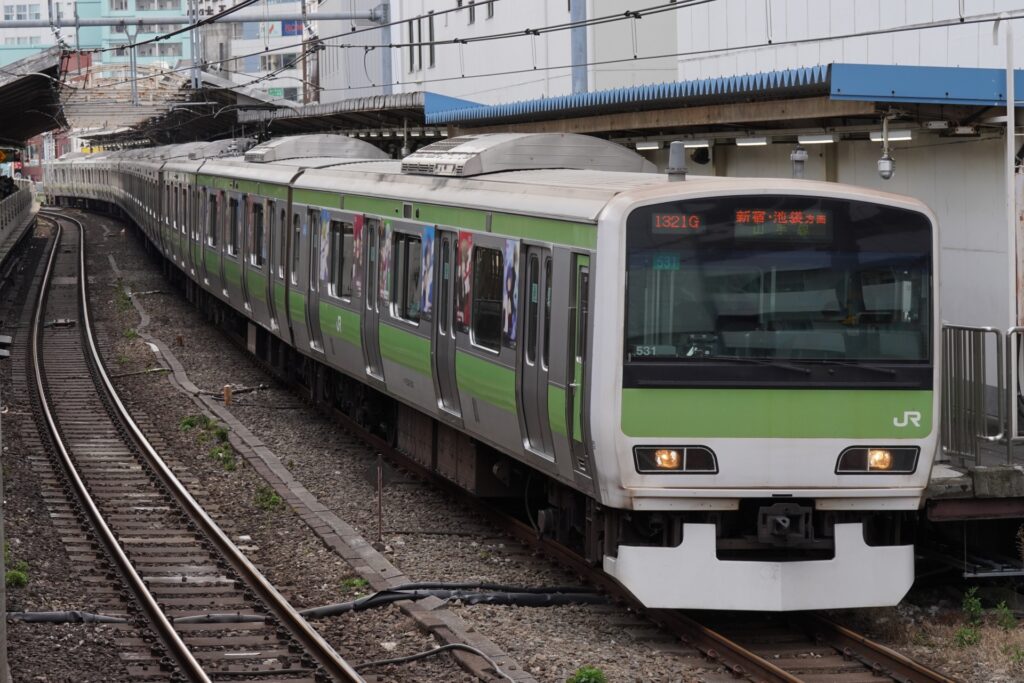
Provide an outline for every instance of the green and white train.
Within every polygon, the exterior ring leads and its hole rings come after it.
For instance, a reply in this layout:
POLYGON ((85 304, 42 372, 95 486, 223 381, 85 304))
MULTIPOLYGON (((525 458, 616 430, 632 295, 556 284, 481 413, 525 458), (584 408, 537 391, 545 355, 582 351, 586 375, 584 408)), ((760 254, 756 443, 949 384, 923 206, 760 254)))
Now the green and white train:
POLYGON ((938 445, 939 377, 936 222, 929 209, 912 199, 839 184, 792 180, 693 177, 682 182, 658 173, 641 156, 607 141, 575 135, 493 134, 440 140, 397 162, 357 139, 324 135, 276 139, 251 148, 242 140, 163 147, 61 159, 47 168, 46 191, 52 203, 116 209, 136 223, 195 301, 245 338, 253 354, 304 379, 315 395, 390 436, 419 462, 482 496, 521 497, 540 531, 567 543, 652 607, 781 610, 889 605, 897 603, 913 583, 913 529, 938 445))

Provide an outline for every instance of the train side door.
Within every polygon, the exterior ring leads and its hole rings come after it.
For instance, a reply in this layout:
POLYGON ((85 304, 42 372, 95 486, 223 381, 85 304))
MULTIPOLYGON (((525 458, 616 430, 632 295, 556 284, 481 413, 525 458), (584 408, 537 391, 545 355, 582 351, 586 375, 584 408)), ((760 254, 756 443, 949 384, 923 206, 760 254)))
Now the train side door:
POLYGON ((324 349, 320 325, 319 306, 319 296, 322 278, 321 258, 326 257, 327 253, 327 242, 323 233, 329 227, 329 216, 319 209, 311 208, 308 212, 309 228, 308 295, 306 299, 306 317, 307 331, 312 349, 322 353, 324 349))
POLYGON ((379 341, 379 324, 381 304, 380 277, 382 250, 384 246, 384 227, 381 219, 366 217, 364 231, 365 250, 364 289, 365 297, 363 309, 362 340, 366 370, 370 376, 383 381, 384 377, 379 341))
POLYGON ((438 399, 438 406, 445 412, 455 417, 461 417, 461 409, 456 378, 456 340, 454 322, 456 279, 455 275, 457 261, 456 252, 458 241, 457 232, 437 230, 435 237, 435 257, 436 301, 435 305, 436 317, 432 350, 435 382, 438 399))
POLYGON ((588 461, 586 442, 589 429, 585 421, 586 414, 585 405, 586 391, 585 382, 588 359, 588 345, 590 273, 590 256, 573 253, 573 269, 572 292, 570 300, 570 352, 568 374, 570 380, 566 394, 567 424, 574 466, 581 470, 585 469, 588 461))
POLYGON ((550 335, 552 302, 552 257, 549 249, 525 244, 525 275, 524 290, 520 301, 525 301, 525 306, 520 305, 520 314, 523 318, 521 341, 519 348, 520 385, 518 391, 525 445, 530 450, 550 459, 554 459, 555 449, 548 411, 550 335))

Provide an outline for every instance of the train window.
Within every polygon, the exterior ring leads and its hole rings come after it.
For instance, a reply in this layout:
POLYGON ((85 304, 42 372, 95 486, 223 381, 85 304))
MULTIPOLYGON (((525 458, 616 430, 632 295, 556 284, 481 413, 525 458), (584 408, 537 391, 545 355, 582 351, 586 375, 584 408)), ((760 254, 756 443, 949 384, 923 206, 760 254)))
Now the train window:
MULTIPOLYGON (((278 247, 277 266, 278 278, 283 280, 285 276, 286 256, 286 232, 282 232, 277 239, 278 247)), ((279 215, 278 227, 283 231, 287 231, 287 218, 286 209, 282 208, 279 215)))
POLYGON ((254 203, 252 211, 252 238, 253 240, 249 257, 250 263, 255 266, 262 268, 265 261, 265 240, 264 217, 264 208, 262 204, 258 203, 254 203))
POLYGON ((229 198, 229 210, 228 231, 226 243, 226 253, 233 256, 238 256, 238 240, 240 215, 238 198, 229 198))
POLYGON ((535 363, 538 337, 537 328, 540 296, 539 261, 537 255, 531 255, 528 262, 527 285, 527 311, 526 324, 527 328, 526 351, 526 360, 531 365, 535 363))
POLYGON ((300 249, 301 239, 301 217, 299 213, 293 213, 291 251, 292 256, 290 280, 292 285, 298 285, 298 272, 301 253, 300 249))
POLYGON ((576 338, 576 356, 577 362, 582 362, 586 357, 586 341, 589 307, 589 269, 584 267, 579 269, 578 274, 578 297, 579 307, 577 313, 576 338))
POLYGON ((211 192, 208 197, 206 229, 206 234, 207 244, 212 247, 217 247, 217 195, 211 192))
POLYGON ((551 320, 552 302, 552 260, 550 256, 545 259, 545 281, 544 304, 544 326, 543 343, 541 355, 541 362, 543 367, 547 369, 549 361, 551 320))
POLYGON ((441 256, 441 287, 438 298, 439 300, 438 323, 440 333, 443 335, 447 333, 449 315, 451 291, 450 283, 452 275, 451 262, 451 238, 446 236, 442 239, 441 256))
POLYGON ((502 301, 503 255, 500 250, 481 247, 474 247, 472 274, 473 279, 472 296, 472 341, 477 345, 495 352, 499 352, 502 326, 502 301))
POLYGON ((353 226, 350 222, 330 221, 330 278, 329 287, 331 296, 347 298, 351 296, 352 270, 350 266, 353 256, 353 226))
POLYGON ((420 318, 421 240, 420 236, 401 233, 395 233, 392 257, 393 268, 391 289, 393 305, 393 315, 409 322, 418 322, 420 318))
POLYGON ((181 200, 180 229, 182 234, 186 234, 186 225, 188 221, 188 193, 186 188, 182 187, 180 189, 181 200))

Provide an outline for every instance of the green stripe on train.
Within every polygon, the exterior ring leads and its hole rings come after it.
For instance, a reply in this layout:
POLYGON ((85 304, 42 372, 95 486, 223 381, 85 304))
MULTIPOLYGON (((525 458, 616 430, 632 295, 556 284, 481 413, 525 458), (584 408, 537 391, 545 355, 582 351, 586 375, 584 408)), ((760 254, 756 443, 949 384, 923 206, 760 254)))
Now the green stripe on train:
POLYGON ((429 338, 419 336, 408 331, 390 325, 380 324, 379 329, 379 336, 380 350, 382 357, 390 360, 429 377, 432 373, 431 368, 430 343, 429 338))
POLYGON ((226 282, 240 286, 241 284, 241 267, 237 260, 230 258, 224 258, 224 274, 226 282))
POLYGON ((220 264, 220 257, 219 252, 214 251, 211 249, 204 249, 205 255, 205 263, 207 272, 216 278, 219 274, 220 264))
POLYGON ((359 314, 329 302, 319 301, 319 316, 323 335, 348 342, 361 348, 361 319, 359 314))
POLYGON ((305 323, 305 296, 290 289, 288 291, 288 305, 289 317, 293 326, 305 323))
POLYGON ((927 436, 932 430, 932 391, 926 390, 734 389, 624 389, 622 397, 621 427, 624 434, 634 437, 687 438, 855 438, 859 439, 920 438, 927 436), (917 427, 906 417, 914 413, 920 416, 917 427))
POLYGON ((293 204, 298 204, 316 207, 332 208, 337 209, 341 207, 341 195, 335 192, 301 189, 294 189, 292 198, 293 204))
POLYGON ((456 377, 460 389, 513 414, 517 414, 515 394, 515 374, 512 369, 501 366, 494 362, 477 357, 461 351, 456 351, 456 377))
POLYGON ((247 289, 249 296, 258 301, 266 303, 267 298, 266 292, 267 278, 263 273, 246 268, 245 273, 247 289))
POLYGON ((552 432, 564 436, 567 434, 566 418, 566 389, 549 384, 548 387, 548 402, 547 400, 549 422, 552 432))
POLYGON ((273 287, 273 292, 275 313, 279 324, 283 328, 288 327, 285 321, 286 313, 286 308, 285 287, 283 283, 275 280, 273 287))

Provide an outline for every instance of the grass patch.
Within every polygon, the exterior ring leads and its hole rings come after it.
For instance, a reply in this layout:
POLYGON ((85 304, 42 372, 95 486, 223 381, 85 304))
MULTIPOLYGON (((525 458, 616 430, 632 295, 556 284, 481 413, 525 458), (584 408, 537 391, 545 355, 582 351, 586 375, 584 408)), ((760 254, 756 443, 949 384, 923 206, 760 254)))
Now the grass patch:
POLYGON ((29 566, 23 559, 12 563, 9 543, 4 543, 4 562, 5 566, 10 568, 6 570, 5 577, 5 585, 9 588, 20 588, 26 586, 29 580, 29 566))
POLYGON ((606 674, 599 667, 586 666, 582 666, 571 676, 566 679, 566 683, 607 683, 608 680, 606 674))
POLYGON ((133 328, 128 328, 124 330, 123 335, 125 339, 132 340, 137 339, 139 336, 138 332, 133 328))
POLYGON ((351 577, 343 580, 341 583, 342 587, 348 590, 359 590, 368 587, 369 583, 367 580, 361 577, 351 577))
POLYGON ((257 508, 269 512, 278 511, 284 507, 284 501, 269 485, 260 485, 257 489, 254 495, 254 503, 257 508))
POLYGON ((132 307, 132 303, 130 295, 120 280, 117 281, 116 305, 119 311, 125 312, 132 307))
POLYGON ((179 421, 179 429, 182 431, 189 431, 196 428, 203 429, 207 429, 213 421, 210 418, 203 414, 187 415, 179 421))
POLYGON ((211 448, 208 454, 210 458, 219 463, 224 470, 229 471, 233 471, 237 469, 238 462, 232 447, 226 443, 220 443, 211 448))

